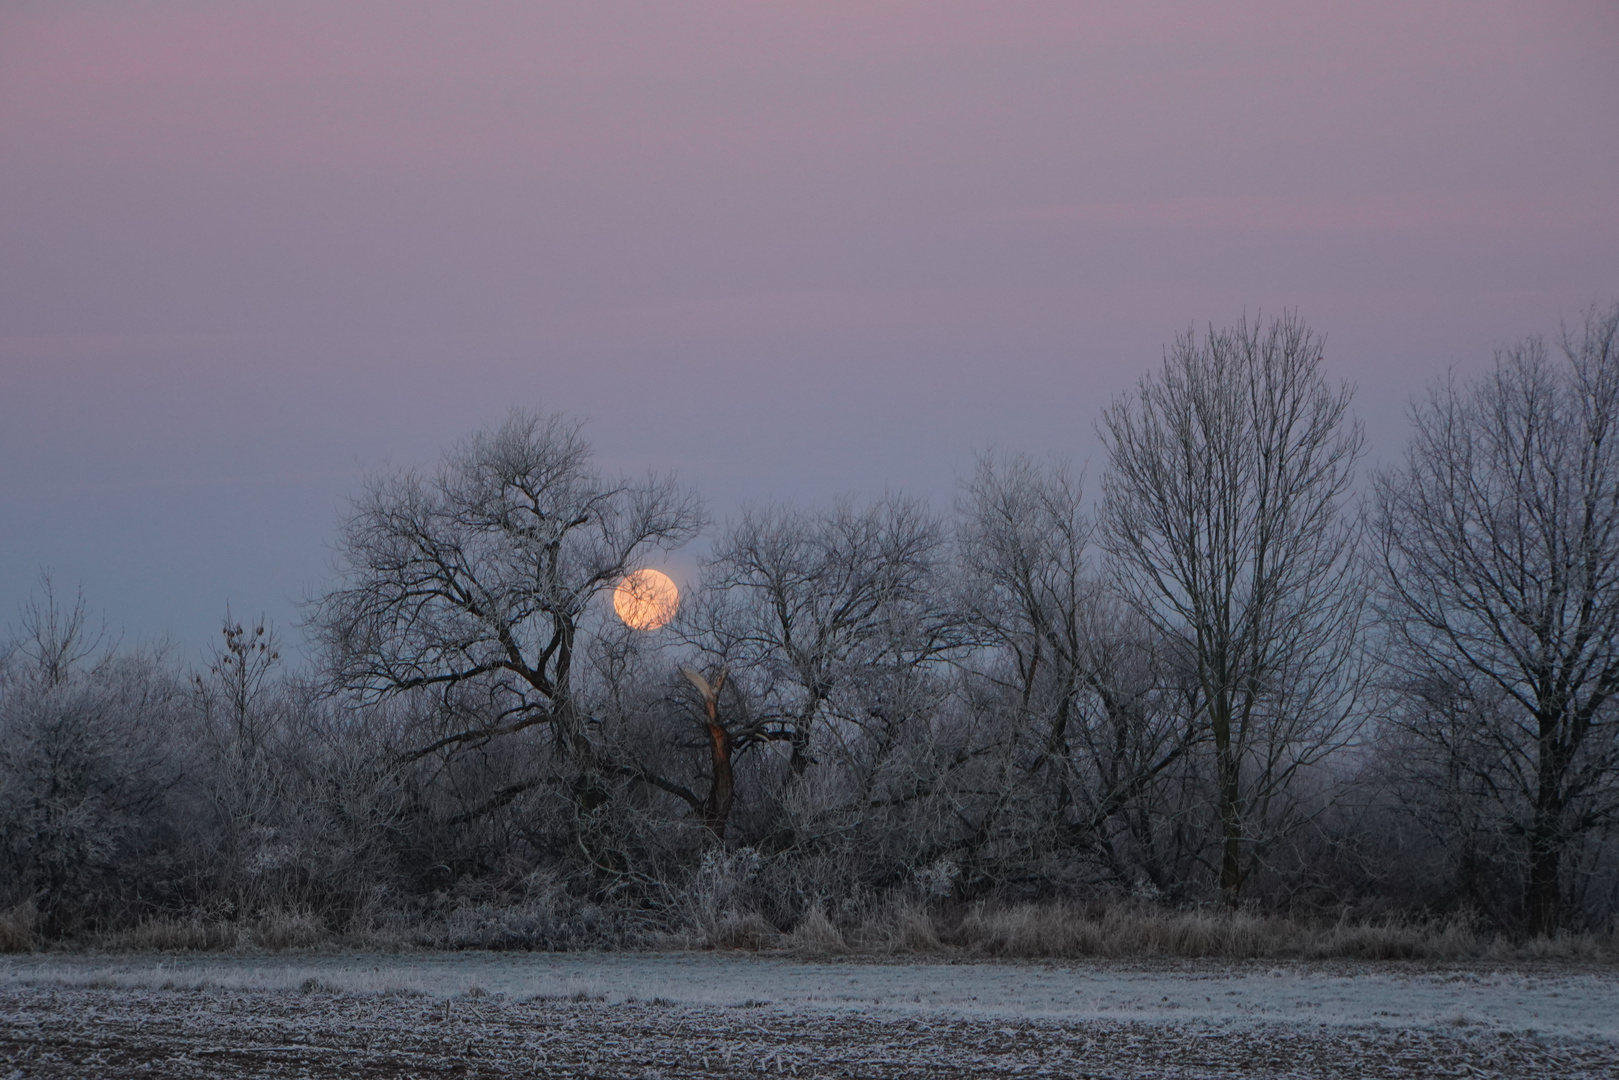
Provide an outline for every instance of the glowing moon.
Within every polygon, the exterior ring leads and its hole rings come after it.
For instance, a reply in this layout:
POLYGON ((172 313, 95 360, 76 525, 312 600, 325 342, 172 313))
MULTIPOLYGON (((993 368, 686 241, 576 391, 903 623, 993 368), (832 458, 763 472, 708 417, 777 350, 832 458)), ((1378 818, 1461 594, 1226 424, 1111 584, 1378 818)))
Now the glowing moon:
POLYGON ((652 630, 664 626, 673 618, 678 607, 679 593, 675 583, 666 575, 657 570, 648 568, 635 571, 622 579, 615 589, 613 600, 615 611, 625 624, 635 630, 652 630))

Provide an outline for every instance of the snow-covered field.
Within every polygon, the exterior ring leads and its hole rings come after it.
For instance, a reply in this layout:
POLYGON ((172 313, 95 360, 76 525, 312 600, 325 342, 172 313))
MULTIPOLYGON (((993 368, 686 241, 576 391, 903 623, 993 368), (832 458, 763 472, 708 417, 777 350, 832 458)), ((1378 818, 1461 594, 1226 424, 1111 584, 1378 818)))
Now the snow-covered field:
POLYGON ((810 962, 739 954, 464 954, 328 956, 20 957, 0 960, 0 1080, 39 1076, 405 1076, 448 1070, 499 1076, 741 1075, 762 1070, 807 1076, 991 1076, 1025 1071, 1068 1076, 1619 1076, 1619 973, 1607 970, 1446 968, 1366 964, 1050 964, 810 962))

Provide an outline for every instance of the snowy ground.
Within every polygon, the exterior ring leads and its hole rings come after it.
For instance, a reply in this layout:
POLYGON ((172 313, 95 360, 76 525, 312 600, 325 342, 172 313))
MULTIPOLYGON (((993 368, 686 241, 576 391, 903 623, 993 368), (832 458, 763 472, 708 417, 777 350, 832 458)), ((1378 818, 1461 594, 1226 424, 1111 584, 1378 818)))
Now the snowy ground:
POLYGON ((1362 964, 1024 964, 814 963, 737 954, 493 954, 11 958, 0 960, 0 1080, 40 1076, 407 1076, 445 1071, 494 1076, 737 1076, 765 1071, 806 1076, 993 1076, 1027 1071, 1080 1077, 1331 1076, 1619 1076, 1619 972, 1546 969, 1502 970, 1362 964))

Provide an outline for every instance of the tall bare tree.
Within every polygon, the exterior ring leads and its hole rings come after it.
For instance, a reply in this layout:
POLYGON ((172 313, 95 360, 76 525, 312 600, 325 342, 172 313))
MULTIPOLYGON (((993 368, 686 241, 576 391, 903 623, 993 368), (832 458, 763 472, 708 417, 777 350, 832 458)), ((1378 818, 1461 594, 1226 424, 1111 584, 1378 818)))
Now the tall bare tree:
POLYGON ((1578 334, 1564 331, 1559 344, 1565 362, 1553 363, 1542 340, 1533 337, 1499 353, 1494 373, 1473 385, 1441 384, 1413 409, 1414 433, 1403 463, 1377 480, 1377 529, 1387 584, 1386 609, 1416 678, 1448 685, 1461 696, 1511 705, 1473 712, 1490 755, 1472 755, 1479 778, 1516 809, 1528 856, 1524 889, 1526 926, 1534 934, 1552 934, 1562 922, 1562 860, 1572 840, 1619 815, 1619 538, 1619 308, 1591 312, 1578 334))
POLYGON ((1189 748, 1188 727, 1161 706, 1168 679, 1150 631, 1122 607, 1091 564, 1089 545, 1093 527, 1083 508, 1081 485, 1064 464, 1043 468, 1028 456, 983 456, 958 502, 960 544, 970 612, 987 648, 978 651, 975 675, 1002 687, 1003 700, 994 705, 1017 719, 994 736, 1009 743, 1026 736, 1033 743, 1008 766, 1019 775, 1003 777, 988 812, 1039 787, 1051 795, 1036 811, 1047 832, 1095 851, 1112 877, 1129 888, 1143 875, 1157 889, 1170 885, 1151 847, 1151 824, 1171 813, 1154 788, 1189 748), (1122 852, 1118 840, 1135 833, 1137 859, 1122 852))
POLYGON ((964 487, 958 510, 961 521, 960 541, 975 621, 1010 659, 1020 709, 1025 712, 1049 710, 1048 731, 1042 759, 1066 760, 1068 731, 1087 672, 1083 657, 1088 645, 1085 607, 1096 586, 1086 559, 1092 525, 1083 514, 1080 484, 1063 465, 1046 472, 1025 456, 1002 458, 985 455, 964 487), (1037 689, 1049 682, 1048 701, 1037 701, 1037 689))
POLYGON ((606 476, 595 469, 578 421, 516 410, 502 425, 477 433, 451 451, 429 477, 410 472, 375 478, 343 527, 338 551, 345 582, 318 602, 311 622, 332 656, 340 682, 370 700, 416 689, 437 690, 455 724, 411 752, 413 757, 475 745, 540 724, 550 724, 558 742, 576 763, 590 764, 594 755, 571 685, 581 623, 591 600, 654 552, 682 545, 696 534, 703 520, 696 497, 669 478, 650 476, 640 481, 606 476))
POLYGON ((1099 429, 1109 454, 1100 525, 1119 588, 1163 638, 1185 640, 1196 689, 1192 712, 1212 743, 1219 844, 1217 879, 1224 901, 1234 904, 1265 844, 1260 829, 1297 773, 1341 742, 1357 714, 1353 677, 1362 594, 1354 587, 1356 527, 1343 513, 1363 440, 1360 427, 1349 418, 1350 388, 1328 386, 1322 375, 1322 339, 1291 314, 1264 326, 1243 319, 1233 328, 1183 334, 1168 351, 1162 369, 1106 409, 1099 429))

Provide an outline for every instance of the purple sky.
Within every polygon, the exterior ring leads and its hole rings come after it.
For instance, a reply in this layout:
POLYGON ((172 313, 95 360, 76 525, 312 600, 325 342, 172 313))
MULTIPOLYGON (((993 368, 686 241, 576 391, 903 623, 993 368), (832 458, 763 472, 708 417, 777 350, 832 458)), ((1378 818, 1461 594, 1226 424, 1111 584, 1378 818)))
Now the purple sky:
POLYGON ((1478 372, 1495 346, 1619 296, 1619 6, 1611 3, 1237 4, 606 2, 462 4, 7 1, 0 15, 0 626, 45 566, 131 640, 169 633, 187 652, 214 638, 225 602, 293 627, 297 598, 326 579, 335 518, 368 469, 433 460, 442 445, 520 405, 580 414, 608 465, 677 468, 722 516, 742 501, 912 491, 947 506, 954 479, 986 445, 1091 458, 1098 409, 1160 361, 1163 344, 1188 325, 1292 306, 1327 335, 1331 372, 1356 381, 1375 456, 1398 450, 1405 400, 1448 366, 1478 372))

